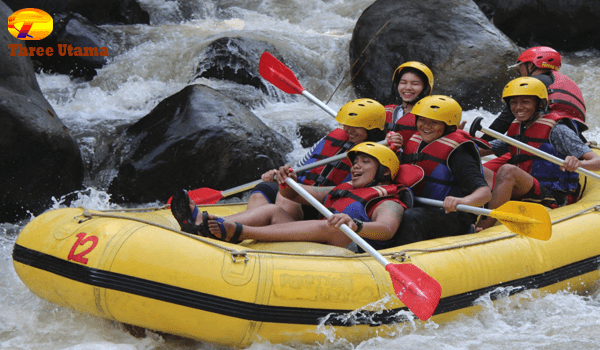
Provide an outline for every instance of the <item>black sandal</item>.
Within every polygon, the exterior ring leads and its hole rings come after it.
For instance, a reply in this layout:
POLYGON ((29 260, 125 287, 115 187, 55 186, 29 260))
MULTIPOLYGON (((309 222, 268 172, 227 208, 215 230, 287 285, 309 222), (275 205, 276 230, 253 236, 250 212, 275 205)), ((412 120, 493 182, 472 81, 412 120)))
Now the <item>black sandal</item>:
POLYGON ((192 234, 198 235, 198 225, 195 224, 194 212, 197 216, 197 206, 193 213, 189 205, 189 197, 186 191, 182 189, 178 191, 173 195, 171 203, 171 210, 172 214, 180 225, 181 231, 186 232, 192 234))
POLYGON ((222 241, 226 241, 230 243, 235 244, 239 243, 239 238, 241 234, 243 229, 243 225, 241 223, 235 222, 236 227, 234 233, 234 235, 228 241, 226 238, 226 230, 223 224, 225 220, 220 217, 219 217, 215 220, 219 228, 221 233, 221 237, 218 237, 213 234, 214 237, 222 241))

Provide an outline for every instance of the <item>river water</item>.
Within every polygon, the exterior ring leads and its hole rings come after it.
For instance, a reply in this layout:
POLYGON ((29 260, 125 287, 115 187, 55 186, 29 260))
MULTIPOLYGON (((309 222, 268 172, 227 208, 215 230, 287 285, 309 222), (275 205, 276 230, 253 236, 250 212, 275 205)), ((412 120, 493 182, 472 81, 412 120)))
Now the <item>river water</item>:
MULTIPOLYGON (((77 139, 87 163, 104 158, 101 145, 122 126, 131 124, 146 114, 163 99, 179 91, 191 81, 199 53, 213 37, 222 34, 256 36, 272 42, 286 52, 305 73, 300 84, 324 102, 333 94, 330 105, 335 111, 354 96, 346 81, 332 94, 349 67, 347 59, 352 30, 359 16, 373 1, 367 0, 225 0, 210 2, 202 0, 175 1, 159 0, 141 0, 142 5, 151 15, 151 25, 127 26, 103 26, 108 30, 123 35, 133 46, 128 51, 113 57, 92 82, 76 82, 63 75, 38 75, 38 80, 46 97, 77 139)), ((481 298, 482 312, 441 325, 430 322, 418 330, 411 325, 399 325, 395 334, 371 339, 360 344, 351 344, 344 340, 331 338, 322 344, 297 346, 254 343, 249 349, 457 349, 500 349, 511 348, 534 349, 598 349, 600 345, 600 287, 583 296, 571 294, 567 291, 542 297, 534 293, 524 293, 492 303, 487 298, 481 298)), ((18 223, 0 223, 0 349, 148 350, 155 349, 222 349, 217 346, 181 338, 161 335, 148 331, 136 338, 118 323, 81 314, 52 304, 33 295, 16 276, 11 259, 12 249, 18 233, 29 220, 18 223)), ((331 117, 302 97, 281 95, 264 101, 260 93, 227 83, 200 79, 195 81, 222 90, 246 94, 256 99, 253 110, 265 123, 294 141, 295 148, 289 152, 291 161, 303 152, 296 131, 298 115, 332 124, 331 117)), ((582 89, 588 108, 588 123, 592 129, 585 134, 588 139, 600 141, 600 51, 586 51, 566 55, 561 71, 571 77, 582 89)), ((79 199, 70 205, 101 209, 116 208, 104 190, 109 174, 104 177, 87 176, 86 190, 78 194, 79 199)), ((469 122, 480 115, 489 123, 495 115, 485 110, 471 110, 463 114, 469 122)), ((59 197, 51 209, 64 206, 59 197)))

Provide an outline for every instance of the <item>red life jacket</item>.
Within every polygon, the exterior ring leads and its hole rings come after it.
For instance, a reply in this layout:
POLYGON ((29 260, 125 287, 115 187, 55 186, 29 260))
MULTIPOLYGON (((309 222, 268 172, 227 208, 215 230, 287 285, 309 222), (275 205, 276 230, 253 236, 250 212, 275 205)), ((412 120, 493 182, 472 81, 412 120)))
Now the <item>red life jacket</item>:
MULTIPOLYGON (((333 162, 298 174, 298 181, 306 185, 319 186, 335 186, 344 182, 350 173, 351 163, 348 158, 343 158, 342 160, 333 162)), ((341 128, 336 128, 331 132, 318 144, 309 160, 305 162, 305 165, 342 153, 346 152, 355 145, 348 141, 348 135, 341 128)))
MULTIPOLYGON (((579 184, 579 177, 578 173, 574 172, 561 171, 558 165, 538 157, 526 151, 513 146, 509 146, 511 157, 508 163, 515 164, 521 169, 535 177, 541 185, 549 189, 563 191, 570 193, 575 193, 579 184)), ((516 121, 511 124, 507 132, 508 136, 561 159, 565 159, 566 155, 561 154, 556 151, 549 140, 552 129, 561 121, 577 132, 577 128, 578 124, 574 118, 568 116, 564 113, 551 112, 534 121, 527 129, 521 131, 521 123, 516 121)))
POLYGON ((460 146, 464 144, 470 146, 471 152, 476 159, 480 159, 476 142, 485 147, 487 143, 482 143, 481 140, 471 137, 468 133, 461 130, 458 130, 445 136, 439 138, 426 145, 419 152, 419 147, 422 143, 422 139, 419 133, 414 134, 407 144, 402 157, 402 162, 405 163, 415 164, 423 168, 425 176, 425 181, 418 184, 414 190, 415 194, 428 198, 442 200, 447 196, 461 197, 465 196, 460 189, 455 183, 453 174, 449 167, 448 161, 453 151, 460 146))
POLYGON ((354 188, 350 182, 348 182, 337 186, 333 189, 329 193, 325 199, 324 204, 328 209, 334 213, 346 213, 352 218, 367 222, 371 221, 367 213, 369 205, 374 203, 373 201, 377 199, 387 198, 392 199, 398 199, 408 207, 412 205, 412 194, 408 188, 401 184, 393 184, 361 188, 354 188))
POLYGON ((554 81, 551 85, 547 87, 548 92, 549 106, 554 112, 564 113, 570 117, 577 119, 580 123, 579 128, 580 132, 587 130, 587 126, 585 125, 586 115, 586 110, 584 98, 578 86, 569 78, 565 75, 555 71, 551 72, 554 81))
POLYGON ((394 117, 396 117, 398 113, 403 113, 403 109, 401 105, 385 105, 386 117, 386 122, 384 128, 386 132, 393 131, 399 132, 403 139, 403 148, 405 147, 411 137, 417 132, 416 123, 416 119, 415 115, 411 113, 407 113, 399 117, 397 121, 393 124, 394 117))

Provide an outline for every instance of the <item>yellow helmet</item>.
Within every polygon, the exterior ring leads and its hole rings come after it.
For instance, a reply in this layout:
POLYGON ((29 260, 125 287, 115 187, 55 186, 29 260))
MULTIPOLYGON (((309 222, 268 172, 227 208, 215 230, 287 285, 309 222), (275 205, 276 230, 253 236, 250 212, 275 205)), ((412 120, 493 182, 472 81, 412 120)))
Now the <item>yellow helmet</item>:
POLYGON ((399 81, 402 75, 402 70, 407 68, 411 68, 420 72, 428 79, 423 82, 427 84, 425 85, 422 92, 419 96, 423 97, 427 95, 430 95, 433 88, 434 82, 434 77, 432 71, 424 64, 420 62, 414 61, 410 61, 404 63, 397 67, 393 74, 392 79, 393 84, 397 87, 399 81))
POLYGON ((428 96, 417 102, 411 111, 414 115, 424 117, 430 119, 441 121, 450 126, 458 126, 460 124, 462 113, 462 108, 453 98, 441 95, 434 95, 432 96, 428 96))
POLYGON ((382 166, 387 167, 390 171, 391 179, 394 179, 398 173, 400 164, 396 153, 389 148, 378 143, 372 142, 364 142, 356 145, 346 153, 349 160, 353 162, 357 152, 359 152, 367 154, 377 159, 382 166))
POLYGON ((536 96, 542 100, 544 105, 548 105, 548 94, 546 86, 538 79, 531 77, 520 77, 511 81, 505 86, 503 91, 502 96, 506 103, 509 103, 508 98, 516 96, 536 96))
POLYGON ((386 116, 385 107, 375 100, 365 98, 353 100, 345 104, 339 111, 335 119, 338 123, 354 127, 361 127, 369 130, 377 128, 377 129, 384 130, 386 116))

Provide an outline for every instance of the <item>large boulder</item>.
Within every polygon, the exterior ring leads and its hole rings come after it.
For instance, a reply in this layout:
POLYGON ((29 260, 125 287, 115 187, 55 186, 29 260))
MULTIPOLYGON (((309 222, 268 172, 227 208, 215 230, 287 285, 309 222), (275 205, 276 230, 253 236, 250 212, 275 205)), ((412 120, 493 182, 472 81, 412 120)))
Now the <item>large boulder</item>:
POLYGON ((108 190, 114 201, 139 203, 167 199, 179 188, 192 188, 206 187, 222 190, 256 180, 267 170, 283 165, 286 161, 285 155, 292 149, 291 143, 281 135, 271 130, 243 105, 225 95, 206 86, 198 84, 189 86, 159 103, 149 114, 127 129, 124 145, 114 147, 125 151, 119 157, 125 160, 118 168, 118 174, 113 180, 108 190))
POLYGON ((237 100, 248 105, 256 105, 264 102, 264 96, 268 95, 279 100, 284 100, 292 96, 283 92, 262 78, 259 73, 259 66, 261 55, 266 51, 272 54, 299 76, 304 75, 304 70, 293 62, 287 53, 280 51, 265 38, 253 35, 251 37, 239 36, 232 37, 228 36, 215 37, 203 49, 199 54, 199 59, 195 66, 195 71, 189 82, 201 81, 201 78, 233 82, 228 89, 234 93, 237 100))
POLYGON ((407 61, 420 61, 431 68, 435 77, 434 94, 452 95, 465 109, 481 107, 491 111, 499 111, 503 106, 501 98, 502 88, 506 82, 516 77, 516 73, 507 71, 507 66, 514 63, 520 51, 514 43, 495 27, 489 21, 473 1, 469 0, 448 1, 444 0, 414 1, 406 0, 378 0, 363 12, 356 24, 350 45, 350 61, 353 65, 353 86, 357 96, 373 98, 383 103, 396 103, 391 87, 392 74, 397 66, 407 61))
POLYGON ((538 46, 542 45, 552 47, 557 50, 574 51, 592 48, 600 48, 600 1, 594 0, 504 0, 496 1, 493 21, 496 26, 519 45, 525 47, 538 46))
MULTIPOLYGON (((70 192, 81 189, 83 177, 83 164, 78 146, 41 92, 29 57, 11 56, 7 45, 23 43, 6 31, 2 31, 0 38, 1 45, 4 49, 0 51, 0 163, 2 167, 0 174, 0 222, 14 222, 28 216, 28 212, 38 214, 49 207, 52 197, 58 198, 70 192)), ((7 6, 0 2, 0 11, 6 22, 12 11, 7 6)))
POLYGON ((50 47, 54 49, 54 53, 51 57, 47 55, 31 57, 36 69, 49 73, 60 73, 87 80, 91 80, 97 74, 97 70, 103 67, 107 62, 109 58, 118 54, 120 49, 116 36, 110 32, 97 26, 81 15, 76 13, 72 13, 65 15, 61 14, 54 16, 53 32, 47 37, 38 41, 31 41, 26 44, 38 47, 50 47), (91 48, 93 54, 88 56, 79 56, 60 53, 59 45, 68 50, 68 47, 85 49, 91 48))
POLYGON ((80 14, 95 24, 149 24, 149 15, 139 4, 136 0, 105 0, 101 1, 95 0, 3 0, 13 10, 12 12, 25 8, 35 8, 40 9, 48 13, 52 16, 59 14, 67 14, 71 12, 80 14))

